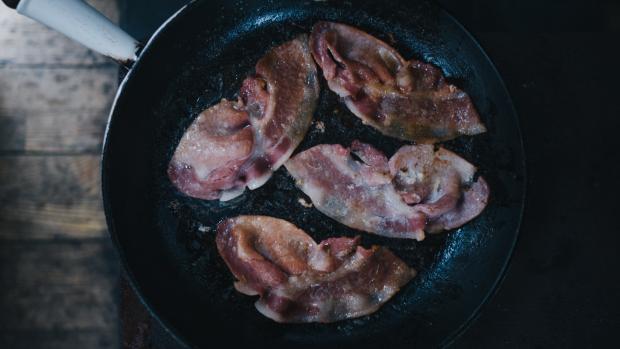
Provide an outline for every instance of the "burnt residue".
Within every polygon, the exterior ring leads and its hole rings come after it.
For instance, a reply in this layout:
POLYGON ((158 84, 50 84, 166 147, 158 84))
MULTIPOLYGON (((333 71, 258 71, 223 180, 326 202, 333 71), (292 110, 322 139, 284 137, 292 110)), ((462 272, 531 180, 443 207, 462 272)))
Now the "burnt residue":
MULTIPOLYGON (((194 345, 200 346, 229 341, 250 341, 254 346, 269 343, 351 345, 379 340, 384 344, 416 344, 436 346, 463 324, 486 297, 501 274, 513 245, 520 216, 524 177, 518 123, 500 79, 477 45, 444 13, 426 2, 403 3, 400 11, 375 1, 344 2, 254 1, 218 2, 195 2, 151 47, 147 47, 133 69, 124 94, 133 98, 120 98, 107 139, 103 180, 107 214, 124 259, 147 303, 171 329, 194 345), (262 187, 228 202, 208 201, 187 197, 175 189, 166 176, 167 165, 182 134, 201 111, 224 98, 234 99, 243 79, 252 72, 256 62, 268 49, 309 31, 318 20, 331 20, 353 25, 391 43, 405 58, 416 58, 436 65, 471 96, 490 132, 474 137, 464 137, 442 144, 476 165, 493 190, 489 207, 478 218, 456 231, 428 236, 423 242, 387 238, 355 231, 300 203, 300 199, 311 202, 297 187, 283 167, 262 187), (254 298, 239 294, 232 288, 233 278, 214 247, 215 227, 220 220, 242 214, 261 214, 287 219, 319 241, 328 237, 361 235, 363 246, 385 245, 420 274, 378 311, 370 316, 328 324, 280 325, 260 315, 253 307, 254 298)), ((354 138, 371 144, 390 156, 404 144, 362 124, 321 81, 321 93, 313 124, 296 152, 324 143, 350 145, 354 138)))

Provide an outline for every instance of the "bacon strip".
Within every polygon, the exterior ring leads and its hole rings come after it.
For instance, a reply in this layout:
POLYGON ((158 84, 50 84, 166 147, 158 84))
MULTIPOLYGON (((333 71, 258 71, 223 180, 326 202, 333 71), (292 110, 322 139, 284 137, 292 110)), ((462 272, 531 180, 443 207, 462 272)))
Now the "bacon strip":
POLYGON ((313 28, 310 40, 313 58, 322 69, 330 89, 342 97, 348 108, 366 124, 375 128, 385 135, 404 140, 415 141, 419 143, 433 143, 452 139, 462 135, 475 135, 486 131, 472 102, 467 94, 453 85, 446 82, 440 70, 432 65, 412 59, 407 61, 393 48, 384 42, 360 30, 347 25, 330 22, 318 22, 313 28))
POLYGON ((218 251, 238 281, 234 284, 236 289, 243 294, 261 296, 255 305, 258 311, 277 322, 305 323, 310 322, 330 322, 367 315, 376 311, 416 275, 416 271, 409 267, 386 248, 374 246, 369 249, 359 246, 359 238, 330 238, 318 244, 304 232, 285 220, 264 216, 240 216, 222 221, 218 226, 216 240, 218 251))
POLYGON ((384 236, 422 240, 426 233, 434 233, 459 227, 479 215, 484 209, 488 201, 489 189, 485 180, 481 177, 474 181, 475 167, 457 155, 443 148, 435 151, 432 145, 404 146, 388 162, 381 152, 369 145, 355 141, 350 149, 337 145, 319 145, 297 154, 284 165, 301 190, 310 197, 315 207, 324 214, 349 227, 384 236), (357 161, 350 155, 355 152, 362 161, 357 161))
POLYGON ((224 100, 200 114, 183 136, 169 165, 168 174, 173 184, 181 191, 190 196, 210 200, 216 199, 228 200, 242 194, 246 187, 253 190, 263 185, 270 177, 289 157, 302 140, 311 123, 319 92, 317 72, 310 53, 306 36, 302 36, 271 50, 256 64, 255 75, 244 79, 237 102, 224 100))

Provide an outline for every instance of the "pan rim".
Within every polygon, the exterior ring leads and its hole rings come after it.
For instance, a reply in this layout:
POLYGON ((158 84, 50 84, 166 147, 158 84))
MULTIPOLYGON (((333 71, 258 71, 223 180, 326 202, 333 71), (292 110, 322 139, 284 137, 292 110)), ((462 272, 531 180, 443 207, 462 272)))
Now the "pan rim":
POLYGON ((498 292, 510 268, 515 248, 518 242, 524 213, 527 194, 527 165, 519 115, 515 107, 508 89, 501 75, 492 61, 482 46, 470 31, 449 12, 445 8, 440 7, 441 11, 473 42, 487 63, 498 78, 501 88, 505 91, 508 98, 507 103, 510 109, 511 116, 516 120, 516 131, 519 141, 519 148, 521 152, 521 165, 524 178, 520 189, 522 194, 520 200, 518 220, 508 253, 497 277, 493 284, 478 306, 473 311, 469 317, 456 329, 441 342, 440 347, 444 348, 450 346, 466 332, 480 315, 483 309, 488 303, 498 292))
POLYGON ((102 197, 105 218, 109 237, 112 241, 120 261, 123 275, 127 281, 132 291, 147 311, 149 315, 159 323, 166 333, 172 337, 176 343, 186 348, 190 348, 189 341, 183 336, 178 331, 174 326, 160 316, 143 294, 136 278, 130 268, 124 251, 118 238, 118 233, 115 227, 110 200, 108 196, 109 190, 108 178, 106 174, 106 166, 110 139, 109 135, 119 101, 123 97, 126 85, 131 80, 137 69, 141 64, 143 56, 148 55, 154 43, 158 41, 160 34, 166 30, 170 24, 176 21, 197 4, 197 0, 192 0, 180 8, 163 22, 150 37, 139 53, 138 57, 120 83, 112 103, 106 124, 104 136, 102 144, 102 151, 100 159, 100 169, 102 197))

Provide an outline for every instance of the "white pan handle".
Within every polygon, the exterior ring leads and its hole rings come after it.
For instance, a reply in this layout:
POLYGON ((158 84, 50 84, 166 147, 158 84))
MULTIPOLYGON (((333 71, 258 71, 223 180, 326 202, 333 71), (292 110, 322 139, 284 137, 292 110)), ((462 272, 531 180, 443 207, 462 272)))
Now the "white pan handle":
POLYGON ((137 52, 139 48, 139 42, 133 38, 88 4, 81 0, 19 0, 7 0, 16 4, 17 12, 33 19, 65 35, 81 44, 126 66, 130 66, 137 58, 137 52))

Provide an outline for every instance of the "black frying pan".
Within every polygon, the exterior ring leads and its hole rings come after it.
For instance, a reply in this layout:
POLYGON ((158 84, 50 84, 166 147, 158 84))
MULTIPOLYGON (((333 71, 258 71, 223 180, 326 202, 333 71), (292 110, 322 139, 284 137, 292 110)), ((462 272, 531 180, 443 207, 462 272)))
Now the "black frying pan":
MULTIPOLYGON (((242 344, 256 347, 303 346, 353 347, 380 346, 404 347, 448 345, 464 330, 501 281, 517 237, 524 196, 524 158, 517 116, 501 78, 479 45, 456 20, 433 4, 402 1, 220 1, 195 1, 172 17, 147 43, 119 89, 106 132, 102 164, 103 199, 109 229, 131 283, 150 311, 181 341, 193 347, 216 348, 223 344, 242 344), (228 203, 205 201, 186 197, 174 189, 166 175, 166 167, 183 132, 201 111, 225 97, 233 98, 242 80, 268 49, 307 31, 319 19, 352 24, 393 44, 406 58, 415 57, 439 66, 449 78, 471 96, 489 131, 481 136, 465 137, 444 144, 478 166, 492 188, 491 200, 483 215, 454 232, 430 236, 423 242, 384 238, 357 232, 297 203, 303 196, 282 167, 266 185, 228 203), (310 233, 317 242, 329 236, 362 235, 364 245, 377 244, 386 246, 421 273, 375 314, 332 324, 278 324, 260 315, 253 307, 254 298, 238 294, 232 287, 233 278, 217 253, 214 242, 214 227, 221 219, 242 214, 264 214, 286 219, 310 233)), ((325 122, 326 133, 312 128, 297 151, 322 143, 340 143, 348 146, 354 138, 373 144, 390 156, 403 142, 385 137, 365 126, 344 107, 322 81, 322 91, 315 119, 325 122)))

